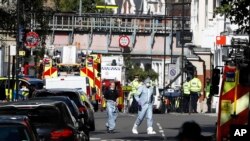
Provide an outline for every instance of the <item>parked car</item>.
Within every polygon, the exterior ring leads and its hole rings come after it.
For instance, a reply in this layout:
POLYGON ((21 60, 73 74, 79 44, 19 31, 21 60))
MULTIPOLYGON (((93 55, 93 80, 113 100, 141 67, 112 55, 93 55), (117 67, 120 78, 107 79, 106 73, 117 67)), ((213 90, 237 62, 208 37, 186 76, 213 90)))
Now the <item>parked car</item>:
POLYGON ((89 131, 94 131, 95 129, 94 112, 94 110, 87 107, 83 101, 81 99, 81 95, 77 89, 42 89, 44 90, 35 91, 33 95, 33 97, 39 97, 56 96, 68 96, 70 99, 74 101, 78 108, 81 114, 82 113, 86 113, 86 117, 85 120, 86 124, 89 129, 89 131))
POLYGON ((3 141, 38 141, 38 139, 35 128, 32 127, 27 116, 19 116, 7 115, 3 115, 5 116, 0 116, 0 140, 3 141))
POLYGON ((88 141, 89 139, 89 130, 86 126, 84 122, 84 119, 86 115, 82 113, 80 113, 77 106, 76 105, 69 97, 65 96, 50 96, 46 97, 36 97, 29 100, 42 100, 59 101, 64 102, 68 107, 70 111, 74 117, 74 118, 78 120, 79 124, 79 129, 80 131, 84 131, 84 132, 87 136, 88 141))
POLYGON ((87 141, 86 136, 83 132, 78 130, 79 126, 77 121, 76 120, 72 115, 69 109, 64 102, 57 101, 39 100, 27 100, 25 101, 21 101, 13 103, 11 103, 0 106, 0 115, 24 115, 28 116, 29 119, 36 129, 39 139, 43 141, 51 140, 52 141, 59 141, 57 140, 64 141, 87 141))

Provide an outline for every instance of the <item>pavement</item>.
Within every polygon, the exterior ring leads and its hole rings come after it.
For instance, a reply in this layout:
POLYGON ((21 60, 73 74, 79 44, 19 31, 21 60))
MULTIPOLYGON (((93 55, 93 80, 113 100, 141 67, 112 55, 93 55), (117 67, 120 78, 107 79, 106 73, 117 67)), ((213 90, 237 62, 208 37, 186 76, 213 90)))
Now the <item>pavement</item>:
POLYGON ((107 116, 105 111, 103 112, 99 112, 95 113, 95 117, 96 131, 90 133, 90 140, 93 141, 161 141, 165 140, 172 141, 176 140, 175 138, 179 131, 179 129, 184 122, 189 121, 194 121, 200 125, 202 130, 202 135, 207 136, 214 136, 216 126, 215 126, 217 118, 217 114, 210 114, 200 113, 196 114, 176 113, 158 114, 154 114, 153 118, 154 122, 153 128, 158 133, 154 135, 147 135, 146 118, 138 129, 139 133, 138 135, 132 134, 131 130, 138 114, 119 113, 118 120, 117 118, 115 133, 107 133, 105 125, 106 120, 107 116))

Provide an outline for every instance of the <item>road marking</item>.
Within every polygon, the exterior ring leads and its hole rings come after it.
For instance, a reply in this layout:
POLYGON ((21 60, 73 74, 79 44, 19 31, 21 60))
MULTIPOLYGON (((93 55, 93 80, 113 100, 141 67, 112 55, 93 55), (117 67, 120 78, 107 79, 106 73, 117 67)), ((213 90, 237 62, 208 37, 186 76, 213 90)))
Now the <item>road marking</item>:
POLYGON ((164 139, 165 141, 166 139, 165 134, 163 129, 161 125, 159 124, 161 123, 157 123, 157 125, 159 129, 159 133, 161 133, 161 134, 164 139))
POLYGON ((126 116, 135 117, 136 115, 125 113, 120 113, 120 115, 126 116))
POLYGON ((101 140, 101 138, 90 138, 91 141, 101 140))

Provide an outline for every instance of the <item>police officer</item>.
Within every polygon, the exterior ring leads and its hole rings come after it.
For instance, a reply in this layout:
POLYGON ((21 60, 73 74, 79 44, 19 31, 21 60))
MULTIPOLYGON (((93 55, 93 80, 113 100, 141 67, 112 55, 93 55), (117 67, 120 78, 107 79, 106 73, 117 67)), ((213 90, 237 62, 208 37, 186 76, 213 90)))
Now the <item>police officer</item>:
POLYGON ((187 113, 189 112, 189 108, 190 98, 190 82, 189 84, 190 78, 187 78, 187 80, 183 85, 183 107, 184 105, 183 109, 184 107, 184 112, 187 113))
POLYGON ((211 113, 211 102, 212 96, 210 94, 210 89, 211 85, 210 80, 208 77, 206 80, 206 86, 205 90, 206 94, 207 104, 208 109, 207 113, 211 113))
POLYGON ((196 74, 195 72, 194 77, 189 83, 190 83, 190 89, 191 105, 191 112, 196 113, 197 113, 197 103, 201 90, 201 82, 197 77, 197 72, 196 74))
POLYGON ((138 130, 137 129, 138 127, 142 122, 146 115, 147 121, 147 134, 156 134, 155 130, 154 132, 152 125, 153 127, 153 103, 152 105, 153 99, 153 89, 151 85, 150 80, 148 77, 144 82, 144 85, 140 86, 137 93, 135 94, 135 98, 136 100, 139 104, 139 109, 138 116, 133 126, 132 131, 133 134, 138 134, 138 130))
POLYGON ((132 90, 129 94, 128 99, 132 99, 131 98, 133 99, 131 104, 129 110, 131 113, 134 113, 138 111, 138 105, 137 101, 136 101, 134 96, 137 92, 140 85, 139 79, 140 78, 136 75, 134 79, 131 83, 130 86, 131 84, 132 90))

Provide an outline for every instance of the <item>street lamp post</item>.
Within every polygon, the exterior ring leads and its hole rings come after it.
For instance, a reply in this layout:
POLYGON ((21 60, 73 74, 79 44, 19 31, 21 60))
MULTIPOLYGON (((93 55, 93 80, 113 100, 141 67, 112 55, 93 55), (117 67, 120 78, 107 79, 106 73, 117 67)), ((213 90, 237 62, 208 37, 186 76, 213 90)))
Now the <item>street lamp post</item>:
POLYGON ((167 5, 167 0, 165 0, 165 7, 164 22, 164 48, 163 63, 163 94, 165 94, 165 74, 166 70, 165 66, 166 60, 165 61, 166 57, 165 59, 166 55, 166 17, 167 11, 167 7, 166 3, 167 5))
MULTIPOLYGON (((182 59, 181 64, 181 87, 182 89, 183 85, 184 79, 183 81, 184 77, 184 72, 183 74, 184 68, 184 7, 185 9, 184 4, 184 0, 182 0, 182 27, 181 42, 182 47, 181 52, 181 61, 182 59)), ((181 105, 182 108, 181 109, 183 113, 183 92, 182 94, 182 107, 181 105)))
POLYGON ((19 50, 20 44, 19 40, 20 36, 19 38, 20 34, 19 32, 20 24, 20 0, 17 0, 16 10, 17 12, 17 21, 16 25, 17 23, 16 29, 17 27, 16 32, 16 55, 15 59, 16 57, 15 61, 16 61, 15 67, 16 83, 16 95, 17 95, 19 90, 18 89, 19 79, 18 81, 19 77, 18 79, 19 67, 19 50))

